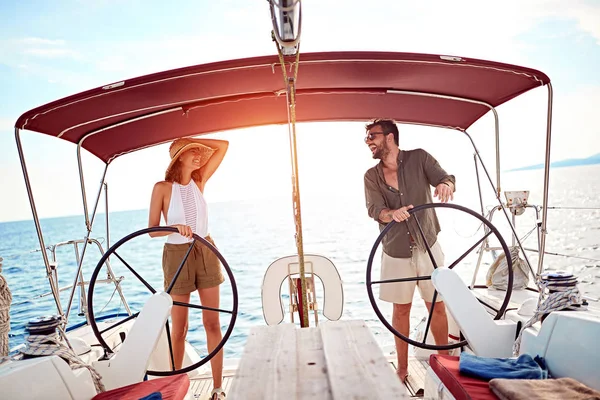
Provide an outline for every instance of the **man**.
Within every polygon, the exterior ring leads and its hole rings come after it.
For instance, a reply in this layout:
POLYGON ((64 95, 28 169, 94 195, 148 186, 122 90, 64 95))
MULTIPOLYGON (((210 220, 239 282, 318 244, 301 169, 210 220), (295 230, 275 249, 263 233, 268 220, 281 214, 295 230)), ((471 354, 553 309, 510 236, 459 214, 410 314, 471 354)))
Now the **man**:
MULTIPOLYGON (((446 173, 435 159, 423 149, 405 151, 399 149, 399 137, 398 128, 393 120, 377 119, 366 126, 367 135, 365 141, 372 153, 373 158, 381 161, 364 174, 366 204, 369 216, 379 222, 380 232, 392 220, 398 222, 383 238, 383 249, 381 265, 381 280, 387 280, 420 276, 430 276, 434 268, 414 218, 409 218, 408 210, 419 205, 433 202, 430 185, 436 188, 434 194, 442 203, 452 199, 455 188, 455 177, 446 173)), ((393 303, 392 326, 408 338, 410 325, 410 312, 415 286, 419 288, 420 293, 429 311, 433 300, 434 288, 430 280, 381 284, 379 298, 384 301, 393 303)), ((430 247, 438 267, 444 264, 444 255, 437 238, 440 229, 435 210, 427 209, 418 212, 416 216, 423 230, 427 243, 430 247)), ((431 331, 437 345, 448 344, 448 322, 443 302, 437 297, 431 324, 431 331)), ((408 375, 408 344, 395 337, 398 360, 397 374, 404 383, 408 375)))

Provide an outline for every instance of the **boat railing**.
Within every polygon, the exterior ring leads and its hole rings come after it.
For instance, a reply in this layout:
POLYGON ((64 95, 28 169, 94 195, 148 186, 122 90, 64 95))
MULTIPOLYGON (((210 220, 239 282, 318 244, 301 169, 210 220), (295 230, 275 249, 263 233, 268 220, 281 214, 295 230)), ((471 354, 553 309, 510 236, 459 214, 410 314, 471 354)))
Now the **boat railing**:
MULTIPOLYGON (((539 221, 541 206, 529 204, 526 202, 516 204, 512 204, 509 201, 493 207, 485 217, 492 223, 496 211, 503 210, 509 212, 511 216, 508 223, 512 229, 511 235, 511 247, 518 246, 524 256, 524 260, 529 270, 535 283, 537 275, 533 269, 525 252, 527 251, 532 252, 539 253, 541 236, 540 234, 541 224, 539 221), (517 222, 517 217, 523 215, 529 209, 535 210, 535 223, 533 228, 519 238, 516 234, 517 222), (537 250, 523 245, 525 241, 534 231, 537 231, 537 250)), ((481 244, 477 261, 472 278, 470 288, 475 288, 477 278, 483 259, 483 255, 487 252, 501 251, 503 247, 497 246, 490 246, 490 241, 486 238, 481 244)), ((508 196, 510 192, 505 192, 508 196)))
MULTIPOLYGON (((59 285, 58 269, 59 263, 58 250, 61 248, 72 246, 77 266, 81 264, 81 258, 79 246, 85 242, 91 245, 95 245, 102 256, 105 252, 101 242, 95 238, 88 238, 86 239, 77 239, 60 242, 52 245, 47 246, 45 250, 49 253, 50 259, 50 268, 51 272, 47 276, 51 289, 45 292, 14 303, 11 306, 12 312, 18 312, 21 307, 26 307, 33 301, 41 299, 50 296, 54 296, 56 301, 59 306, 59 313, 63 318, 64 326, 68 324, 69 310, 65 310, 60 299, 60 295, 55 295, 71 289, 69 305, 77 293, 78 297, 78 315, 86 317, 86 322, 89 323, 89 315, 87 307, 87 287, 91 281, 85 279, 82 269, 79 269, 78 276, 74 283, 63 286, 59 285), (75 284, 77 290, 72 290, 75 284)), ((108 284, 113 284, 127 315, 131 315, 131 310, 125 297, 122 290, 121 283, 124 278, 115 276, 108 257, 105 263, 106 269, 106 278, 96 280, 97 283, 108 284)), ((34 251, 42 251, 38 249, 34 251)))
MULTIPOLYGON (((73 284, 59 288, 58 286, 57 261, 56 250, 61 247, 66 246, 73 246, 73 249, 77 265, 81 265, 81 258, 79 250, 79 245, 85 243, 96 245, 102 257, 105 252, 101 243, 96 238, 89 238, 87 239, 78 239, 61 242, 49 247, 54 265, 52 279, 49 277, 51 284, 55 284, 56 288, 59 292, 63 290, 72 289, 73 284)), ((77 279, 74 284, 79 288, 78 314, 85 317, 89 324, 89 317, 87 307, 86 285, 90 283, 84 279, 82 268, 79 268, 77 279)), ((120 283, 123 278, 116 278, 109 261, 108 257, 105 263, 107 275, 105 279, 98 280, 97 283, 114 283, 122 303, 128 315, 131 315, 131 311, 122 291, 120 283)), ((73 297, 75 296, 75 291, 71 291, 71 295, 68 304, 72 304, 73 297)), ((67 323, 70 310, 63 310, 63 314, 67 317, 67 323)))

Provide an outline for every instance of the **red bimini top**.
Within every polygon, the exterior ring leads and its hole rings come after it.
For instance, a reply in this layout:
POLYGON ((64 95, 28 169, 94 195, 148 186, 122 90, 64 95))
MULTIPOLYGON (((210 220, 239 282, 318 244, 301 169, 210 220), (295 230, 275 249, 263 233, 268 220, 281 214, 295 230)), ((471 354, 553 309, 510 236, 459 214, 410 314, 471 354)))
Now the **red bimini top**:
MULTIPOLYGON (((284 81, 278 57, 274 55, 204 64, 162 72, 126 80, 90 90, 61 99, 26 112, 16 122, 16 128, 39 132, 76 143, 107 163, 120 155, 182 137, 255 126, 287 123, 287 105, 284 81)), ((540 71, 501 63, 456 57, 422 54, 378 52, 326 52, 301 54, 296 89, 296 120, 300 122, 323 121, 365 121, 375 118, 390 118, 402 123, 422 124, 464 130, 489 111, 490 106, 495 107, 529 90, 549 83, 550 79, 540 71)))

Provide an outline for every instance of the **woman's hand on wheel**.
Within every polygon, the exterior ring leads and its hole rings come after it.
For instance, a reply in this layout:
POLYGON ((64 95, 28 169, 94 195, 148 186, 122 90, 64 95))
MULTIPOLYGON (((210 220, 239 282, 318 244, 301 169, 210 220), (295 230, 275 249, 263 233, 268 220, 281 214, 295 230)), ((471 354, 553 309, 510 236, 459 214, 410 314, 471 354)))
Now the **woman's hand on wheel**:
POLYGON ((186 225, 178 224, 172 225, 172 227, 174 227, 178 229, 179 234, 183 236, 188 238, 192 238, 193 237, 193 233, 191 227, 186 225))

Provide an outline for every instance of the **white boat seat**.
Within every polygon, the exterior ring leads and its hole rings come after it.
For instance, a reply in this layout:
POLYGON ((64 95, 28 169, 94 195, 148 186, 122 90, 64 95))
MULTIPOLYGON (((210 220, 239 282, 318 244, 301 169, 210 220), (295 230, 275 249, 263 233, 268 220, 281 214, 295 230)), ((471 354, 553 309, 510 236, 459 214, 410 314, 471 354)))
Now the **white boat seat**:
POLYGON ((85 368, 72 370, 65 360, 55 355, 16 361, 10 361, 0 366, 0 398, 5 399, 18 400, 41 399, 86 400, 92 399, 97 394, 89 370, 85 368))
POLYGON ((116 354, 108 360, 94 362, 93 366, 102 377, 106 390, 110 390, 142 381, 148 367, 151 356, 164 329, 173 304, 171 296, 164 292, 158 292, 151 296, 143 307, 125 340, 116 354))
MULTIPOLYGON (((0 365, 0 397, 18 400, 36 398, 80 400, 89 400, 97 394, 90 373, 86 368, 71 369, 65 361, 55 355, 10 362, 0 365)), ((102 377, 102 381, 107 391, 139 382, 143 380, 152 353, 172 308, 172 300, 169 294, 160 291, 149 298, 134 323, 126 339, 116 354, 108 360, 92 362, 92 366, 102 377)))
POLYGON ((443 298, 446 307, 458 326, 474 354, 478 356, 500 358, 513 356, 512 348, 517 334, 517 326, 514 321, 506 320, 493 320, 492 316, 488 313, 458 275, 453 270, 446 268, 438 268, 432 273, 431 278, 433 285, 443 298))
MULTIPOLYGON (((284 308, 281 296, 281 287, 285 279, 290 275, 299 274, 299 263, 297 254, 275 260, 267 269, 264 276, 261 291, 263 315, 267 325, 276 325, 282 322, 284 318, 284 308)), ((305 253, 304 257, 305 265, 305 277, 312 273, 320 279, 323 285, 323 315, 330 320, 339 320, 342 314, 344 301, 342 280, 336 267, 327 257, 305 253)))
POLYGON ((538 355, 544 357, 550 374, 553 378, 570 377, 596 390, 600 390, 600 317, 585 312, 571 311, 556 311, 549 314, 543 322, 539 331, 528 328, 523 332, 520 349, 521 353, 526 353, 534 357, 538 355))

